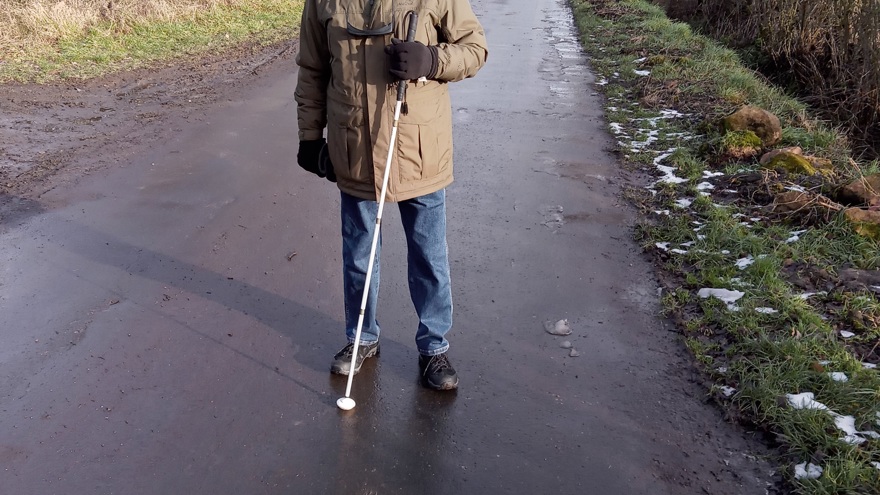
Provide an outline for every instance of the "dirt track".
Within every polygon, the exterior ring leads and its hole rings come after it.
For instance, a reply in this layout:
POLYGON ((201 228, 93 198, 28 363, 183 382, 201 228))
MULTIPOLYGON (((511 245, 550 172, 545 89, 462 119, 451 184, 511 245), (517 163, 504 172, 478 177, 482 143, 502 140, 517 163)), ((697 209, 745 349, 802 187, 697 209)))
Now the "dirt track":
POLYGON ((2 86, 0 127, 0 194, 34 197, 62 184, 75 181, 106 166, 119 163, 203 118, 205 109, 233 96, 268 67, 279 60, 290 60, 297 48, 294 40, 267 47, 244 47, 219 55, 177 62, 169 65, 111 75, 93 80, 45 84, 8 84, 2 86))
POLYGON ((541 0, 525 7, 498 1, 474 2, 491 42, 490 63, 476 79, 453 86, 457 181, 449 190, 450 243, 456 312, 451 355, 463 378, 458 394, 434 394, 417 386, 402 237, 393 207, 384 223, 382 289, 383 353, 354 380, 358 408, 342 414, 333 405, 345 385, 327 373, 330 356, 342 345, 337 191, 296 168, 293 45, 118 76, 81 85, 7 87, 2 105, 4 217, 0 226, 0 411, 0 485, 18 493, 447 493, 754 494, 774 490, 772 468, 759 458, 768 452, 748 434, 727 423, 707 400, 683 344, 657 316, 656 284, 629 231, 634 217, 618 196, 629 178, 611 153, 601 108, 563 3, 541 0), (563 339, 544 332, 543 321, 569 319, 575 333, 563 339), (581 356, 560 347, 568 339, 581 356))

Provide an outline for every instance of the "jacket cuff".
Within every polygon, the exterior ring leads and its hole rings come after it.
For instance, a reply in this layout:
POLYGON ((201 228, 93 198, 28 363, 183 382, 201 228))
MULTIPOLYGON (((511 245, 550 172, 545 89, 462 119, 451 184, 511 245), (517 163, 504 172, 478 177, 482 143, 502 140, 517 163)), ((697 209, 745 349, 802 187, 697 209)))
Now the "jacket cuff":
POLYGON ((430 72, 426 77, 429 79, 433 79, 437 75, 439 63, 438 48, 432 45, 428 46, 431 59, 430 72))

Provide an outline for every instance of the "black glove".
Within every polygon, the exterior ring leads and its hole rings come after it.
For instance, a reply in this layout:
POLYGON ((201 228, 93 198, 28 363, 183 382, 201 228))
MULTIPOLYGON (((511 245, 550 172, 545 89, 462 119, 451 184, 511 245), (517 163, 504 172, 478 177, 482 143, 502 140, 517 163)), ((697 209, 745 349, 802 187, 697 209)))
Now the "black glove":
POLYGON ((427 46, 417 41, 402 41, 392 37, 392 44, 385 47, 385 53, 389 55, 390 67, 390 72, 400 80, 413 80, 422 77, 431 78, 435 76, 438 66, 438 54, 436 46, 427 46))
POLYGON ((307 171, 315 174, 322 178, 326 178, 333 183, 337 181, 330 158, 325 138, 321 138, 317 140, 300 141, 299 149, 297 155, 297 161, 300 166, 307 171))

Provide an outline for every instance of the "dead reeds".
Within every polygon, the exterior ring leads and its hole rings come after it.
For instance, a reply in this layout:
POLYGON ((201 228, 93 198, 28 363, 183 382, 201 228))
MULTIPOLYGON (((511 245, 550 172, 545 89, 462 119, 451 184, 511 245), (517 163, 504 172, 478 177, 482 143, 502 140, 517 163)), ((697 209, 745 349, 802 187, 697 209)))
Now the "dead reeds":
POLYGON ((78 35, 98 25, 108 26, 123 33, 136 24, 148 21, 171 20, 193 15, 220 4, 246 4, 249 0, 0 0, 0 59, 19 51, 50 45, 60 39, 78 35))
POLYGON ((665 5, 671 15, 697 22, 714 35, 738 45, 753 44, 757 39, 766 56, 775 63, 779 71, 787 73, 804 89, 805 99, 814 106, 823 110, 840 125, 847 128, 851 137, 872 147, 875 154, 880 154, 880 2, 873 0, 807 0, 796 2, 784 0, 655 0, 665 5))

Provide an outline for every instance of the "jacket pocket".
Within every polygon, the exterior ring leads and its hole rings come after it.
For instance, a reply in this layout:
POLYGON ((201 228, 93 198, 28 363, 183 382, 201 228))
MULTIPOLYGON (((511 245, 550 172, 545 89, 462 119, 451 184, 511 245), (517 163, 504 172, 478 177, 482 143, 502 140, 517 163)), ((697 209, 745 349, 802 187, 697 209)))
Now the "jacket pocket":
POLYGON ((368 183, 372 182, 372 172, 367 143, 368 130, 362 116, 362 112, 358 107, 336 100, 330 100, 328 106, 328 120, 327 137, 331 161, 338 177, 352 181, 368 183))

